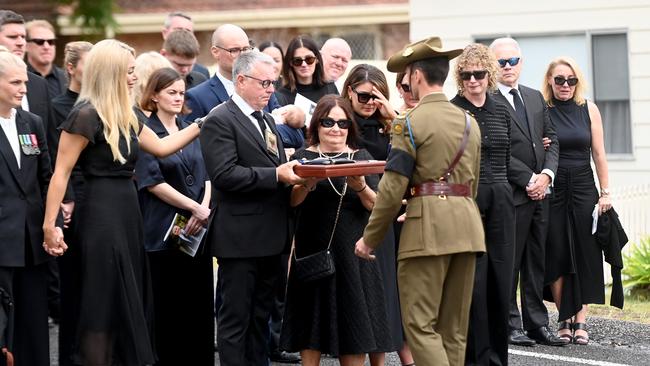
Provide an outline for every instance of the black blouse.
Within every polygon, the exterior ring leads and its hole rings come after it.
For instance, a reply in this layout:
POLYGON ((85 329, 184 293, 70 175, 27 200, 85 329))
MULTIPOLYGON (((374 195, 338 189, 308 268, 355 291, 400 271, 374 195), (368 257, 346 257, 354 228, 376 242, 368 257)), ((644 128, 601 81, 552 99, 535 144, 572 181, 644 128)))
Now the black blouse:
POLYGON ((559 165, 565 167, 573 167, 589 165, 591 157, 591 123, 587 103, 581 106, 577 105, 574 100, 564 101, 553 99, 554 106, 549 108, 549 112, 550 118, 555 127, 560 146, 559 159, 559 165))
POLYGON ((506 106, 496 101, 487 93, 485 102, 483 106, 478 107, 469 102, 465 97, 458 95, 451 100, 452 103, 465 110, 471 114, 478 122, 481 132, 481 151, 480 174, 479 183, 485 184, 494 183, 504 183, 508 182, 507 174, 510 161, 510 131, 511 125, 510 116, 506 106))

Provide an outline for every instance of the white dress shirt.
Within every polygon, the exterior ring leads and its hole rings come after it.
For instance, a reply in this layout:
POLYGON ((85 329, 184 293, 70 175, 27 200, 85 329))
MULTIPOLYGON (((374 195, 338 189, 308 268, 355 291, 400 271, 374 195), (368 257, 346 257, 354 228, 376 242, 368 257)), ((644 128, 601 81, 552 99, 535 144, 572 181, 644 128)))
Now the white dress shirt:
POLYGON ((9 118, 0 117, 0 124, 4 133, 8 140, 16 158, 19 169, 20 167, 20 144, 17 131, 16 122, 16 110, 12 108, 11 113, 9 118))
POLYGON ((217 70, 216 74, 218 78, 222 83, 229 97, 233 96, 234 90, 234 85, 233 81, 226 78, 217 70))

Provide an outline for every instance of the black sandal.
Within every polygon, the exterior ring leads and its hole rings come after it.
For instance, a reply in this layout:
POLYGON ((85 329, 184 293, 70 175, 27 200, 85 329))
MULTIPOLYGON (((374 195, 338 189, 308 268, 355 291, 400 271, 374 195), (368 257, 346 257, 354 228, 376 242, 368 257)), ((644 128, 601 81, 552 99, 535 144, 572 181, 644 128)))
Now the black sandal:
POLYGON ((574 338, 571 332, 567 334, 560 334, 559 331, 564 330, 568 330, 572 331, 573 330, 572 323, 571 323, 567 321, 563 321, 559 323, 558 330, 558 338, 559 338, 566 344, 572 343, 574 340, 574 338))
POLYGON ((586 334, 587 330, 587 325, 584 323, 573 323, 573 330, 574 332, 573 343, 579 345, 588 345, 589 341, 588 333, 587 336, 580 335, 576 335, 575 332, 577 330, 581 330, 585 331, 586 334))

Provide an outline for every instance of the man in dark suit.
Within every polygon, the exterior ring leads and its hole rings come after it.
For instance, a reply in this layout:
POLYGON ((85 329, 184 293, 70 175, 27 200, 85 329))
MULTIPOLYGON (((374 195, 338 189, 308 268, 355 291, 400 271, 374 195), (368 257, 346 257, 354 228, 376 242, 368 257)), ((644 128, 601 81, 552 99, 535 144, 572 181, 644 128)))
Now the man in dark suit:
POLYGON ((297 162, 286 162, 283 146, 271 115, 262 111, 274 91, 273 82, 274 78, 273 59, 255 50, 241 54, 234 63, 234 92, 231 99, 211 111, 206 118, 200 137, 201 145, 208 173, 212 183, 215 208, 206 237, 213 254, 219 260, 222 301, 217 324, 217 339, 221 365, 267 365, 268 320, 276 287, 281 275, 281 255, 289 250, 292 235, 289 203, 290 185, 302 182, 292 171, 297 162))
POLYGON ((47 20, 33 20, 25 24, 27 39, 27 43, 26 47, 28 70, 33 73, 44 78, 48 85, 49 96, 53 98, 65 92, 67 88, 68 82, 66 75, 63 69, 55 65, 54 62, 56 55, 56 38, 54 28, 47 20))
POLYGON ((20 58, 5 51, 0 51, 0 157, 0 232, 0 288, 13 299, 14 308, 12 334, 6 334, 9 343, 0 347, 6 347, 15 354, 16 365, 49 365, 49 337, 47 319, 48 311, 46 265, 52 258, 43 249, 42 223, 44 214, 44 200, 51 173, 50 161, 44 129, 40 118, 34 114, 18 109, 26 91, 27 76, 26 65, 20 58))
MULTIPOLYGON (((218 27, 213 33, 211 52, 219 68, 213 77, 195 87, 186 93, 186 103, 191 112, 184 119, 191 121, 206 115, 215 107, 229 99, 234 89, 232 70, 234 62, 241 54, 252 50, 248 36, 242 28, 232 24, 225 24, 218 27)), ((284 124, 277 125, 285 148, 301 148, 304 141, 304 137, 299 129, 304 126, 305 115, 299 108, 292 105, 282 107, 282 115, 284 124)), ((264 109, 268 113, 281 107, 273 94, 264 109)))
POLYGON ((175 30, 168 34, 163 44, 160 54, 166 57, 175 70, 185 79, 186 85, 186 91, 206 81, 208 78, 201 73, 191 70, 199 54, 199 44, 194 34, 186 30, 180 29, 175 30))
POLYGON ((545 244, 547 235, 549 210, 547 197, 554 178, 558 163, 559 144, 542 95, 538 90, 529 88, 518 83, 523 61, 518 43, 512 38, 501 38, 494 41, 490 46, 498 61, 498 90, 494 95, 496 99, 507 106, 511 114, 511 157, 509 175, 509 180, 513 187, 516 221, 514 273, 510 304, 510 332, 509 343, 516 345, 531 346, 537 343, 556 346, 560 346, 565 343, 550 331, 548 324, 548 313, 543 301, 543 289, 545 258, 545 244), (520 285, 522 313, 518 310, 516 297, 518 281, 520 285), (552 142, 548 150, 544 149, 542 137, 549 137, 552 142))

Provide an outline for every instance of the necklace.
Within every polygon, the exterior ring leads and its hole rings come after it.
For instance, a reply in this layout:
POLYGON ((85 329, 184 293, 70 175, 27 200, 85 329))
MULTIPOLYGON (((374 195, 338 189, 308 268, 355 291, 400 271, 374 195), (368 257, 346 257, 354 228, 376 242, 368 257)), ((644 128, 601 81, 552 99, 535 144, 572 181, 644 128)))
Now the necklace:
MULTIPOLYGON (((346 193, 348 184, 347 183, 347 177, 345 177, 343 188, 341 192, 338 191, 334 185, 330 177, 327 178, 327 179, 330 185, 335 192, 335 193, 341 197, 343 197, 346 193)), ((347 152, 345 151, 340 152, 335 155, 331 156, 325 155, 320 149, 320 145, 317 145, 317 151, 319 155, 319 157, 333 159, 342 156, 342 155, 347 152)), ((351 159, 353 154, 349 151, 349 147, 347 153, 347 159, 351 159)))

